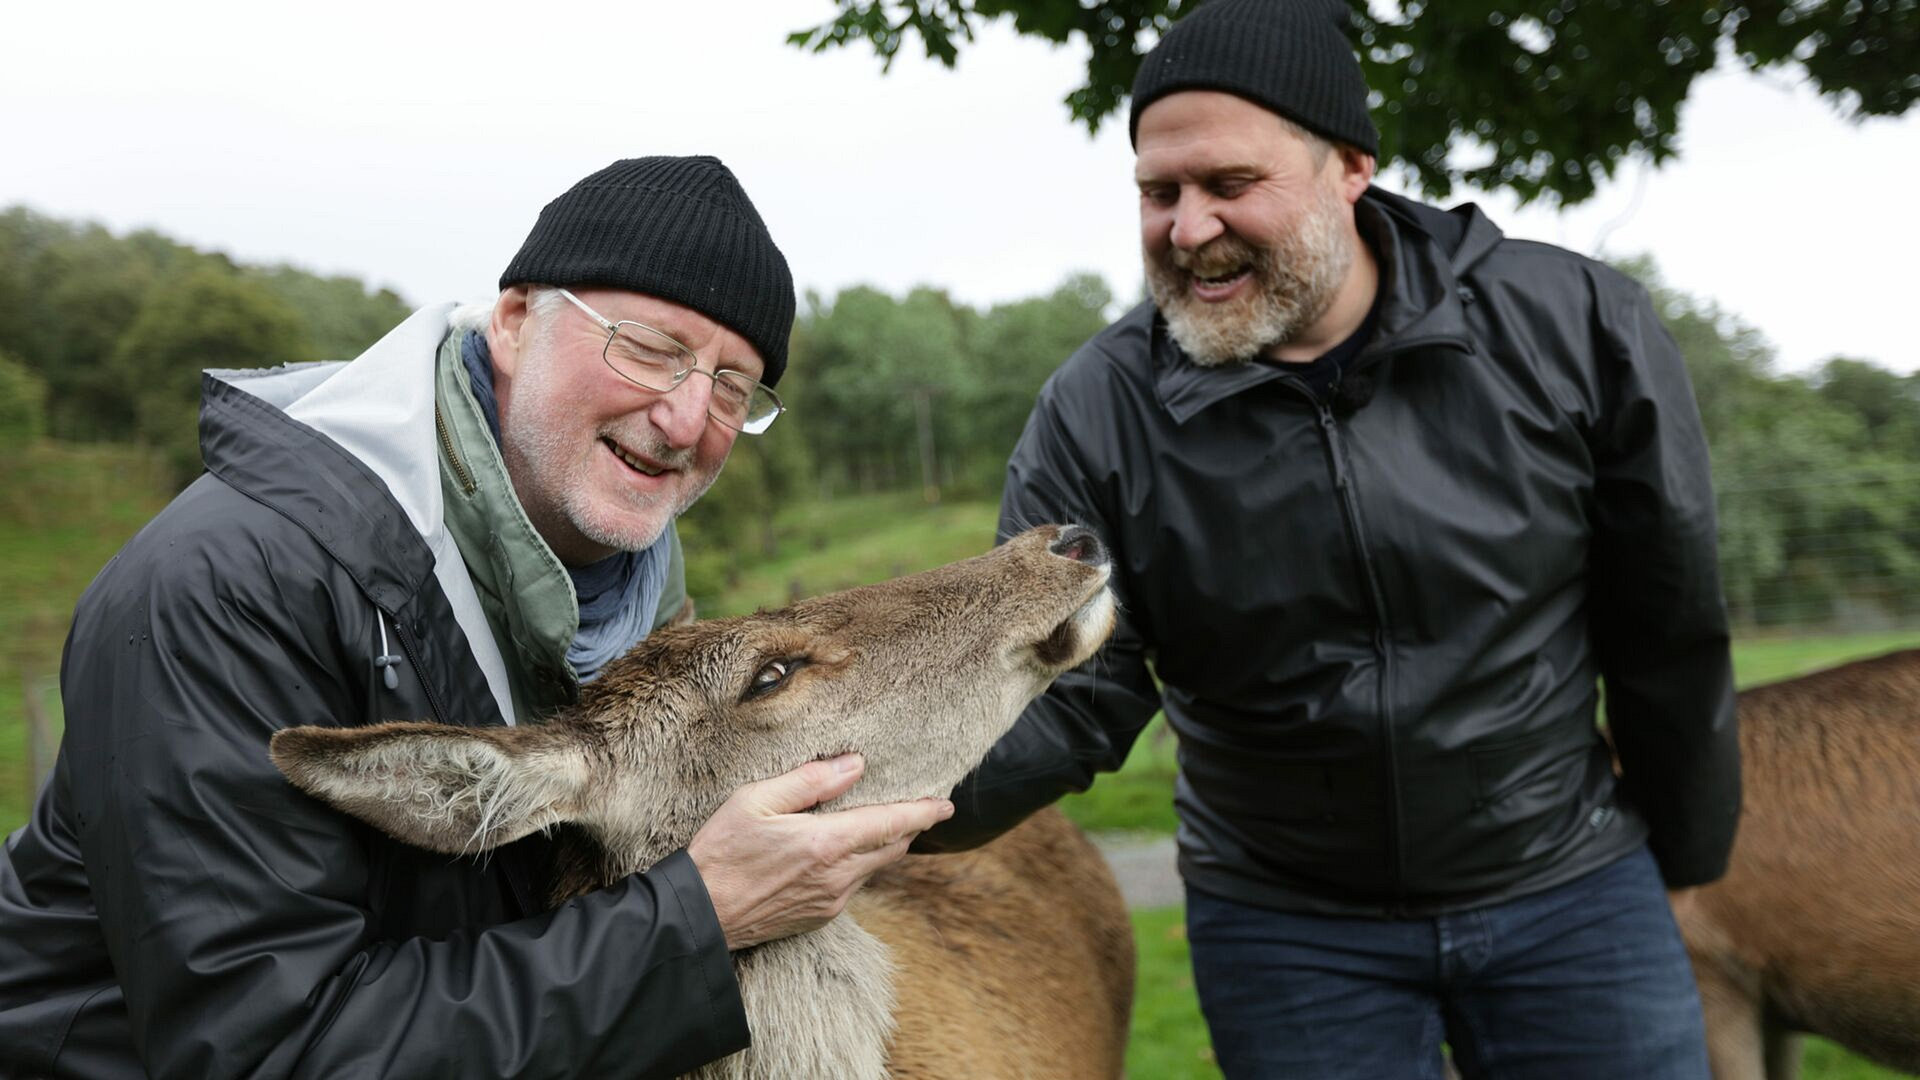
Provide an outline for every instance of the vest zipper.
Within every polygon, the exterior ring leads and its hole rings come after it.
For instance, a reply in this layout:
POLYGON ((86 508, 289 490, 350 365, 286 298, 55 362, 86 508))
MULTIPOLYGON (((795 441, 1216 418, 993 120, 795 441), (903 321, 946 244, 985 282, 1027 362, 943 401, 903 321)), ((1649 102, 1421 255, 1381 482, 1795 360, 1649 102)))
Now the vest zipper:
POLYGON ((472 496, 477 490, 477 485, 459 457, 450 433, 440 409, 435 405, 435 427, 442 448, 465 495, 472 496))

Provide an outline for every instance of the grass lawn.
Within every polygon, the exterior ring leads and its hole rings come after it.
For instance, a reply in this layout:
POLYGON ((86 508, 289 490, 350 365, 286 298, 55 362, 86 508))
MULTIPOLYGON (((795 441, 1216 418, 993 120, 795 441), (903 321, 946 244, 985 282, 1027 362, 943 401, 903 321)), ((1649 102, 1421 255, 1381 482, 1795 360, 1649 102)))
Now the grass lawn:
POLYGON ((61 650, 75 601, 112 554, 163 505, 157 463, 142 460, 138 452, 126 447, 68 447, 44 443, 0 456, 0 835, 9 832, 23 820, 32 797, 23 702, 29 686, 58 726, 58 696, 55 686, 61 650))
POLYGON ((1736 683, 1742 688, 1781 680, 1851 660, 1875 656, 1900 649, 1920 646, 1920 629, 1846 635, 1754 638, 1736 641, 1732 651, 1736 683))
POLYGON ((1219 1077, 1221 1072, 1214 1064, 1209 1041, 1194 992, 1182 909, 1175 907, 1136 911, 1132 914, 1137 957, 1136 997, 1126 1064, 1128 1076, 1161 1080, 1219 1077))
POLYGON ((995 503, 965 500, 928 506, 916 492, 857 496, 791 506, 776 514, 777 553, 743 570, 737 581, 717 596, 695 596, 701 616, 724 616, 782 607, 800 598, 884 580, 981 554, 993 547, 998 513, 995 503))

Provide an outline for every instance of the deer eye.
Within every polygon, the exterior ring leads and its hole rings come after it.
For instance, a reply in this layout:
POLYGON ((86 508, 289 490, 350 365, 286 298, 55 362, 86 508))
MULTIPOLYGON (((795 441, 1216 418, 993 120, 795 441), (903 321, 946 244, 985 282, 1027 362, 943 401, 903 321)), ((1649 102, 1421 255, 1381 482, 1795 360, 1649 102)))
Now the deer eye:
POLYGON ((762 666, 751 679, 742 700, 749 700, 771 692, 783 684, 793 672, 805 665, 804 658, 785 658, 771 661, 762 666))

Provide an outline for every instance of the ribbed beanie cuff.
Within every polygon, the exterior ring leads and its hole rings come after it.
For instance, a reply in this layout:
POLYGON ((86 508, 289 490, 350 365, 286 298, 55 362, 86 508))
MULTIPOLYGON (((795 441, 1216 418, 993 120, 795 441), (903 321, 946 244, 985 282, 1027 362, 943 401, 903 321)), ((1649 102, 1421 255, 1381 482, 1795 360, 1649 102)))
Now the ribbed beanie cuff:
POLYGON ((761 381, 773 387, 784 372, 796 306, 794 285, 787 263, 736 177, 716 157, 642 157, 619 161, 583 179, 543 208, 530 234, 499 280, 501 289, 517 284, 616 288, 647 294, 688 307, 734 330, 754 346, 766 366, 761 381))
POLYGON ((1347 32, 1351 17, 1342 0, 1210 0, 1176 23, 1142 61, 1132 88, 1129 139, 1136 139, 1141 113, 1157 99, 1182 90, 1215 90, 1239 96, 1294 121, 1318 134, 1378 155, 1378 135, 1367 109, 1368 89, 1347 32))

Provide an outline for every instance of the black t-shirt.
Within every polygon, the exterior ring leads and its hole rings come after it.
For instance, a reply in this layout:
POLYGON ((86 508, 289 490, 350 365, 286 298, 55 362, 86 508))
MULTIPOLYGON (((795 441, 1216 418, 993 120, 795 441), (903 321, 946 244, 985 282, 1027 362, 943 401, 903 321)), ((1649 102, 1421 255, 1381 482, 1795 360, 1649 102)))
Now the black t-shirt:
POLYGON ((1277 366, 1287 373, 1304 381, 1316 400, 1326 402, 1332 390, 1347 367, 1357 356, 1372 336, 1380 303, 1380 293, 1377 289, 1373 304, 1362 323, 1350 336, 1316 359, 1305 362, 1293 362, 1267 359, 1263 361, 1277 366))

